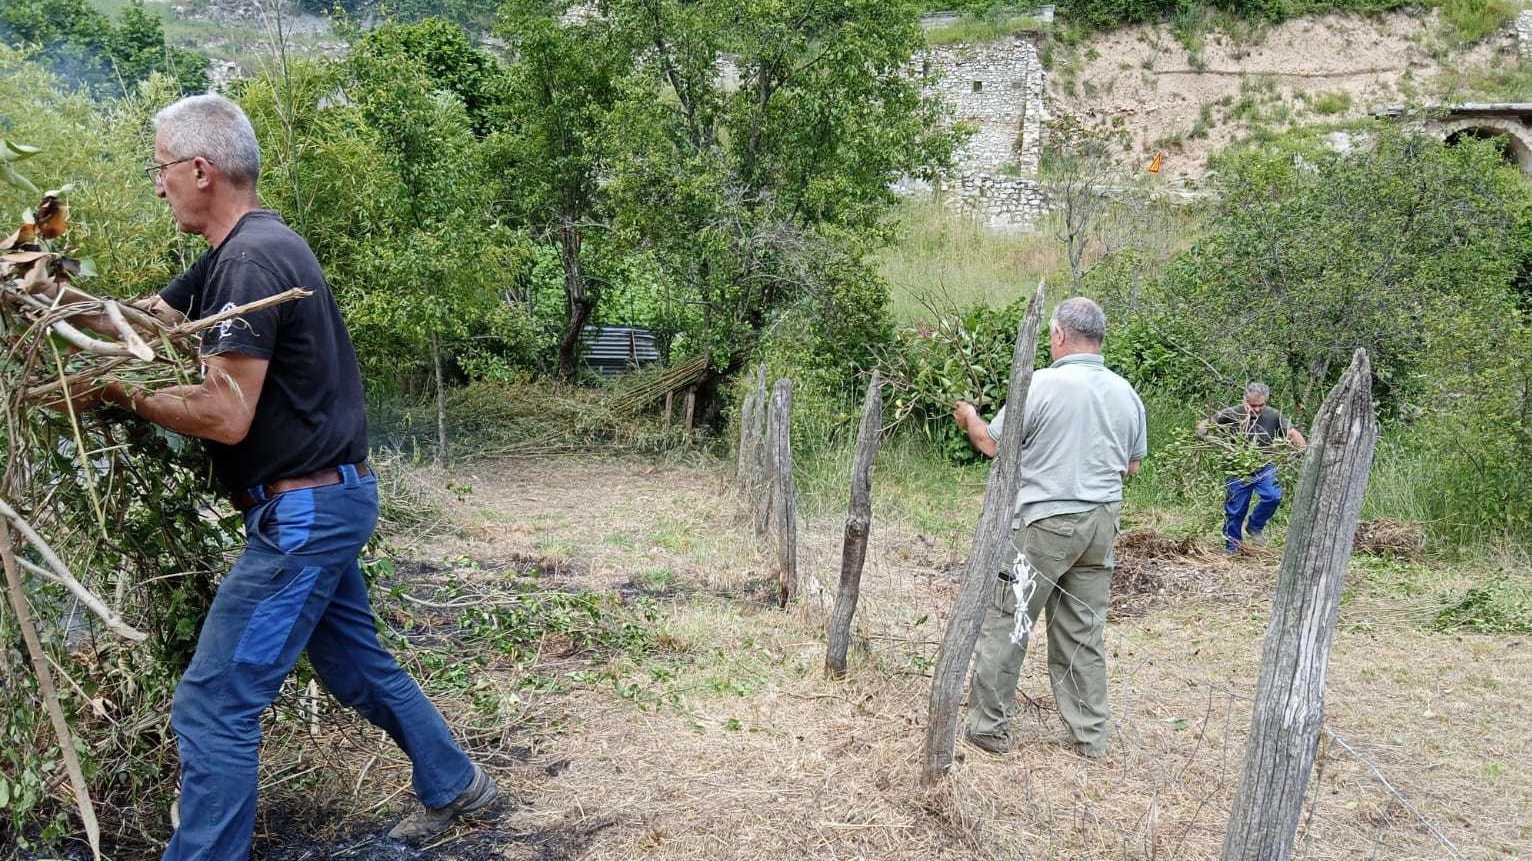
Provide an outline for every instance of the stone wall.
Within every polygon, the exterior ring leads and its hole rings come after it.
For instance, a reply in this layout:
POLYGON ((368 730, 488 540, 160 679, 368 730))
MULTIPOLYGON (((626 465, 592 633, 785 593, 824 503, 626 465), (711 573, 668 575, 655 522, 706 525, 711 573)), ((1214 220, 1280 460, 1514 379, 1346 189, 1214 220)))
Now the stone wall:
POLYGON ((959 176, 950 191, 949 205, 983 220, 993 229, 1001 231, 1028 231, 1034 229, 1047 209, 1045 191, 1034 178, 975 172, 968 172, 959 176))
POLYGON ((1515 21, 1515 29, 1521 57, 1525 62, 1532 62, 1532 9, 1521 11, 1515 21))
POLYGON ((1043 197, 1035 180, 1041 155, 1043 127, 1046 120, 1045 79, 1036 34, 1024 33, 993 43, 934 46, 916 58, 921 72, 932 79, 927 92, 940 96, 952 111, 953 119, 973 126, 977 130, 957 154, 956 175, 949 187, 948 203, 980 215, 995 228, 1031 230, 1043 212, 1043 197))

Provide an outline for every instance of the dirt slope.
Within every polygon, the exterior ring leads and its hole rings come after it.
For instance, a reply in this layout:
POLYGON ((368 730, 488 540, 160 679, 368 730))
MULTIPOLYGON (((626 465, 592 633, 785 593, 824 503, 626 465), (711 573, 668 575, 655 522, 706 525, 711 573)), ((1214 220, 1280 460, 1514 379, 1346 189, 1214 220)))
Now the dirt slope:
POLYGON ((1334 15, 1289 21, 1255 36, 1208 35, 1197 53, 1190 52, 1165 26, 1128 28, 1092 38, 1073 49, 1061 49, 1050 75, 1050 98, 1061 109, 1102 122, 1121 118, 1132 141, 1126 154, 1132 163, 1147 162, 1155 150, 1166 150, 1165 172, 1171 177, 1196 178, 1206 170, 1206 156, 1258 126, 1276 130, 1298 123, 1343 122, 1363 117, 1376 108, 1434 96, 1449 70, 1510 61, 1516 46, 1508 30, 1466 49, 1445 42, 1436 15, 1403 12, 1368 18, 1334 15))

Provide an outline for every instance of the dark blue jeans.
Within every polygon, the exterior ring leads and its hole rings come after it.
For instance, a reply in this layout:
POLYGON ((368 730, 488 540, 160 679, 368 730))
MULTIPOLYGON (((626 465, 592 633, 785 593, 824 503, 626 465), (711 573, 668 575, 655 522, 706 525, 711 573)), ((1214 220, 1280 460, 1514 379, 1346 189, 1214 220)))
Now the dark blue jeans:
POLYGON ((319 677, 335 698, 386 731, 413 761, 413 789, 426 807, 444 807, 470 784, 474 767, 453 740, 440 713, 380 643, 357 557, 375 527, 378 508, 376 479, 343 465, 343 483, 281 494, 261 502, 246 513, 247 548, 223 580, 206 618, 194 656, 175 693, 171 716, 179 741, 181 768, 180 826, 163 854, 165 861, 248 861, 256 813, 261 714, 273 700, 301 652, 306 650, 319 677))
POLYGON ((1226 516, 1224 530, 1228 552, 1235 552, 1244 536, 1247 510, 1249 513, 1248 530, 1251 534, 1261 532, 1277 509, 1283 494, 1276 482, 1276 465, 1268 464, 1260 470, 1245 478, 1226 478, 1226 516), (1258 500, 1252 512, 1250 506, 1252 495, 1258 500))

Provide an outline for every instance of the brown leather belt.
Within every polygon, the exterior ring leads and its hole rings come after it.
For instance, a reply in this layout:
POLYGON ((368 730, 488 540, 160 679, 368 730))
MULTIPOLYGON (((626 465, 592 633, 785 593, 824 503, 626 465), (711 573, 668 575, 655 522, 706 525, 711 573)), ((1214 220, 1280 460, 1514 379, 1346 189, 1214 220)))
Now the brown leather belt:
MULTIPOLYGON (((303 489, 328 486, 340 483, 344 480, 339 467, 329 467, 304 475, 277 479, 260 486, 264 499, 259 499, 248 489, 241 490, 233 495, 232 501, 239 512, 244 513, 262 502, 282 493, 303 489)), ((368 476, 372 471, 366 462, 355 464, 356 474, 360 477, 368 476)))

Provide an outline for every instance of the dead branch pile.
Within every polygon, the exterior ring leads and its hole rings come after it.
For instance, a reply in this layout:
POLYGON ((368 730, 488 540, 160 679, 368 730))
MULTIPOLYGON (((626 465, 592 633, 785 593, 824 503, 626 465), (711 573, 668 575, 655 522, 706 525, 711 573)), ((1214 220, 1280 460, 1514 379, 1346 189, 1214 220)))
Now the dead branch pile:
POLYGON ((1426 539, 1424 529, 1420 523, 1386 519, 1359 522, 1354 539, 1354 552, 1366 555, 1389 557, 1406 561, 1419 561, 1424 557, 1426 539))
POLYGON ((1118 535, 1115 547, 1116 560, 1112 580, 1112 618, 1116 619, 1139 615, 1143 609, 1144 599, 1177 590, 1179 576, 1199 561, 1208 559, 1207 548, 1193 537, 1172 538, 1150 529, 1138 529, 1118 535))

